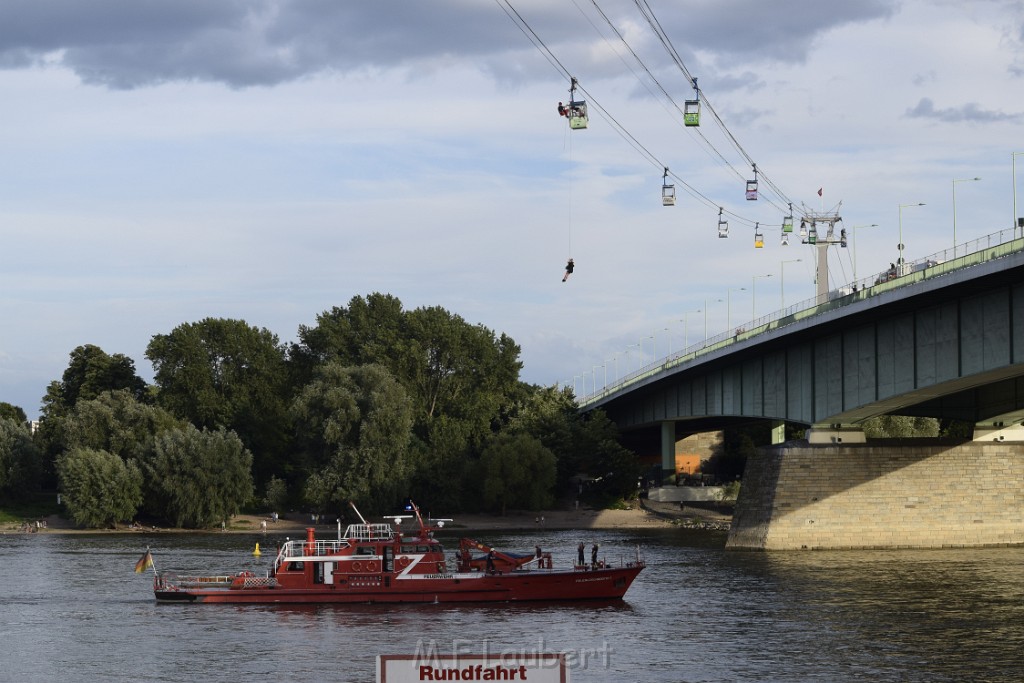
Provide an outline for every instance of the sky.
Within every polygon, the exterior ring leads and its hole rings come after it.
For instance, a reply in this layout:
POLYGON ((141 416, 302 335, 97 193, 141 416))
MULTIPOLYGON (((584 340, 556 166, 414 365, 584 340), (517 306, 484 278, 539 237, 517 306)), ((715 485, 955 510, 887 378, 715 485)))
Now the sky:
POLYGON ((838 210, 851 237, 847 248, 829 247, 830 287, 883 270, 896 259, 901 229, 908 261, 1008 228, 1024 208, 1024 6, 1019 0, 846 0, 840 4, 809 0, 382 0, 375 2, 303 0, 0 0, 0 398, 36 417, 48 383, 60 379, 74 347, 89 343, 132 358, 141 377, 153 379, 144 350, 153 336, 208 317, 241 319, 291 342, 324 311, 377 291, 399 297, 406 309, 438 305, 521 345, 522 380, 540 385, 569 384, 583 394, 660 356, 814 295, 814 247, 779 242, 783 214, 838 210), (569 75, 576 77, 591 114, 588 129, 571 131, 555 107, 569 98, 569 75), (705 103, 700 128, 685 128, 679 108, 694 92, 685 74, 697 77, 705 103), (679 197, 676 206, 661 205, 665 166, 679 197), (756 162, 762 195, 755 203, 743 197, 756 162), (719 206, 730 223, 729 239, 718 238, 719 206), (755 223, 765 236, 764 249, 754 249, 755 223), (561 282, 569 256, 575 273, 561 282))

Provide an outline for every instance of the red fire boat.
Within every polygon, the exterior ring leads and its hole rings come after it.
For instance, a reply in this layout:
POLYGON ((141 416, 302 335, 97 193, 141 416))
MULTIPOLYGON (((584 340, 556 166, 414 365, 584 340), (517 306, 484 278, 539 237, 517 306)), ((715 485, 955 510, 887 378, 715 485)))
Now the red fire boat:
POLYGON ((289 540, 279 550, 271 568, 262 574, 246 571, 235 574, 196 576, 181 576, 168 572, 155 572, 154 593, 158 602, 243 603, 421 603, 621 599, 645 565, 638 551, 633 559, 614 566, 605 562, 554 569, 550 553, 519 555, 502 553, 470 539, 463 539, 454 568, 446 562, 444 548, 433 536, 448 520, 423 520, 416 505, 410 504, 418 529, 404 534, 400 522, 413 516, 395 516, 385 523, 367 523, 360 514, 361 523, 351 525, 334 540, 317 539, 313 528, 308 528, 305 540, 289 540), (472 549, 484 551, 483 557, 472 555, 472 549))

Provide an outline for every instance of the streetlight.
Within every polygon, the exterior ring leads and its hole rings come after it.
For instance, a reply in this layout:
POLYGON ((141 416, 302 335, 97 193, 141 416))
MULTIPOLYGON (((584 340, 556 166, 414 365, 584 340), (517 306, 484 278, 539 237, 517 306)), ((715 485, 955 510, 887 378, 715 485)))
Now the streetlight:
POLYGON ((756 279, 761 278, 768 278, 772 276, 772 274, 766 274, 762 275, 752 275, 752 314, 751 321, 756 320, 756 279))
POLYGON ((703 309, 698 309, 694 311, 684 313, 684 319, 682 320, 684 323, 684 351, 688 346, 688 316, 690 312, 697 313, 701 313, 703 309))
MULTIPOLYGON (((707 315, 709 298, 705 297, 705 301, 703 310, 704 312, 704 340, 706 346, 708 337, 708 324, 707 315)), ((720 302, 723 300, 719 299, 714 302, 720 302)))
POLYGON ((857 261, 856 255, 857 249, 857 243, 856 232, 858 228, 878 227, 878 224, 870 224, 868 225, 852 226, 853 236, 853 264, 852 268, 853 272, 853 279, 855 283, 857 279, 856 271, 857 271, 856 265, 857 261))
POLYGON ((613 359, 605 359, 605 383, 607 386, 607 363, 613 360, 614 364, 614 368, 613 381, 618 382, 618 373, 617 366, 618 354, 614 354, 613 359))
POLYGON ((917 206, 924 206, 924 203, 917 203, 913 204, 903 204, 899 205, 899 240, 898 249, 897 272, 899 275, 903 275, 904 261, 903 255, 904 247, 902 232, 902 208, 917 206))
MULTIPOLYGON (((1012 152, 1011 155, 1012 173, 1013 187, 1013 210, 1014 216, 1012 225, 1014 226, 1014 234, 1016 237, 1016 228, 1018 221, 1016 198, 1016 189, 1015 160, 1017 156, 1024 155, 1024 152, 1012 152)), ((1022 237, 1024 237, 1024 226, 1022 226, 1022 237)))
POLYGON ((957 243, 956 240, 956 205, 955 196, 956 183, 960 182, 975 181, 981 180, 979 176, 974 178, 960 179, 954 179, 952 182, 953 217, 953 236, 954 258, 957 243))
POLYGON ((785 310, 784 289, 784 266, 788 263, 801 262, 803 259, 795 259, 791 260, 784 260, 780 262, 780 310, 785 310))
POLYGON ((731 323, 731 293, 734 291, 745 291, 744 286, 739 288, 732 288, 728 289, 727 294, 727 332, 730 332, 732 328, 731 323))

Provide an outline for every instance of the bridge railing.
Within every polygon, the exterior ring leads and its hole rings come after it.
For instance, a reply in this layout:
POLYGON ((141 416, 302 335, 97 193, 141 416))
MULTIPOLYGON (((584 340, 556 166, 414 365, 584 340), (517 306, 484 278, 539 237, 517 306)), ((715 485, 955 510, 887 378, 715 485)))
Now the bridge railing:
POLYGON ((849 283, 824 295, 813 297, 761 317, 670 354, 621 377, 597 390, 577 398, 578 406, 584 407, 669 369, 693 362, 701 357, 731 345, 887 292, 982 264, 1024 250, 1024 235, 1019 237, 1016 229, 1005 229, 913 261, 893 265, 887 270, 849 283))

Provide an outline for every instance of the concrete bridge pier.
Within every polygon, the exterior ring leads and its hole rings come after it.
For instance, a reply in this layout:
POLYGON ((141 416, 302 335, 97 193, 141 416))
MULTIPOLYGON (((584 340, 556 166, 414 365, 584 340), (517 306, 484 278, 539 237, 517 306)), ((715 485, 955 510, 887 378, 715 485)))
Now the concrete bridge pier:
POLYGON ((765 448, 748 461, 727 544, 728 549, 784 550, 815 549, 981 547, 1024 544, 1024 442, 973 441, 952 445, 936 439, 873 440, 866 444, 837 443, 820 447, 805 442, 765 448))

